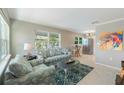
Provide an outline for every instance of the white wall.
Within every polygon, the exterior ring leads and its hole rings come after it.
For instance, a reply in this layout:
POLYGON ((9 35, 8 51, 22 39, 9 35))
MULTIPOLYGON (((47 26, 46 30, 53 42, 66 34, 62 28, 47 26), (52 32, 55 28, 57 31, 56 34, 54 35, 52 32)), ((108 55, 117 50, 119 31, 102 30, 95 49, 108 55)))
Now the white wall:
MULTIPOLYGON (((113 50, 103 51, 99 49, 97 45, 98 39, 98 35, 102 32, 116 32, 121 30, 124 31, 124 20, 120 20, 122 21, 118 21, 114 22, 101 25, 97 26, 96 29, 96 42, 95 49, 96 59, 96 63, 104 64, 105 65, 112 66, 116 68, 120 68, 121 64, 121 61, 124 60, 124 49, 121 51, 117 50, 113 50)), ((123 39, 123 45, 124 43, 124 37, 123 39)), ((124 32, 123 33, 124 35, 124 32)))
POLYGON ((14 56, 18 53, 19 54, 24 54, 23 45, 25 44, 23 43, 30 42, 33 44, 34 44, 35 36, 36 38, 35 33, 35 31, 38 30, 52 32, 60 33, 61 35, 61 46, 64 47, 71 47, 72 45, 73 43, 74 45, 74 40, 75 36, 81 36, 81 34, 68 31, 69 30, 60 29, 47 26, 45 26, 37 24, 25 22, 24 21, 14 20, 13 19, 9 22, 11 22, 11 54, 15 55, 14 56))

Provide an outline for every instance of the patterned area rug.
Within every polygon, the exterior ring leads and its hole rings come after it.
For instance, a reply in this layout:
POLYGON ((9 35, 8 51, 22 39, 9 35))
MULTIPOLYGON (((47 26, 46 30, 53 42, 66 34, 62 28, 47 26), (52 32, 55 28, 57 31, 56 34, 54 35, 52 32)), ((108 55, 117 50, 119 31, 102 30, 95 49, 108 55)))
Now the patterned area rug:
POLYGON ((87 66, 89 65, 80 64, 79 65, 71 67, 72 68, 61 68, 57 69, 55 73, 55 78, 54 76, 55 79, 54 84, 57 85, 75 85, 82 79, 90 72, 93 70, 93 67, 87 66))

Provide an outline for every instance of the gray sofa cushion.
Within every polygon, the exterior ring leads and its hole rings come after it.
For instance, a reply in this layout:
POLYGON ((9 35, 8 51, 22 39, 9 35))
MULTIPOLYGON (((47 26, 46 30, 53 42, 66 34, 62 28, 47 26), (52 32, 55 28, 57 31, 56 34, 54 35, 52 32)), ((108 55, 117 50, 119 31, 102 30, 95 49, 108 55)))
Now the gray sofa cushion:
POLYGON ((5 83, 5 84, 9 85, 8 84, 12 85, 10 84, 17 84, 15 85, 20 84, 24 84, 22 85, 27 84, 43 84, 43 82, 48 82, 49 85, 50 81, 49 83, 50 80, 45 79, 52 76, 53 73, 54 75, 55 68, 56 67, 52 66, 49 67, 43 64, 40 65, 33 67, 33 68, 32 72, 29 73, 19 78, 6 80, 5 83))
POLYGON ((51 57, 55 55, 55 49, 49 49, 49 57, 51 57))
POLYGON ((47 56, 47 52, 46 51, 48 50, 44 49, 38 49, 40 50, 36 50, 38 51, 38 55, 40 55, 44 58, 48 57, 47 56))
POLYGON ((61 50, 63 49, 60 48, 56 48, 55 51, 55 57, 57 55, 61 55, 62 54, 61 50))
POLYGON ((36 59, 28 61, 32 66, 33 67, 39 65, 43 63, 43 59, 36 59))
POLYGON ((64 54, 68 54, 69 50, 68 52, 68 49, 64 48, 63 47, 61 51, 63 55, 64 54))
POLYGON ((14 79, 16 78, 14 74, 13 74, 9 71, 5 73, 5 80, 14 79))
POLYGON ((54 55, 54 51, 51 49, 41 49, 39 54, 42 55, 43 58, 46 58, 54 55), (53 54, 52 55, 52 53, 53 53, 53 54))
POLYGON ((61 49, 62 48, 57 47, 59 48, 51 48, 47 49, 46 53, 47 51, 47 58, 50 57, 58 55, 61 55, 62 54, 61 49))
POLYGON ((41 54, 43 58, 46 58, 59 55, 64 54, 68 54, 68 49, 64 48, 63 48, 55 47, 57 48, 53 48, 41 49, 37 51, 39 51, 38 53, 40 56, 41 54))
POLYGON ((61 60, 66 58, 68 56, 66 55, 59 55, 57 56, 49 57, 45 59, 45 62, 52 62, 61 60))
MULTIPOLYGON (((4 75, 5 75, 5 80, 12 79, 16 78, 12 72, 11 73, 8 67, 7 68, 4 75)), ((15 59, 10 59, 12 60, 8 63, 12 63, 14 60, 15 59)))
POLYGON ((9 68, 10 72, 12 72, 16 77, 20 77, 32 71, 32 67, 30 63, 25 60, 24 59, 24 58, 18 55, 17 55, 13 61, 14 62, 10 63, 9 68))

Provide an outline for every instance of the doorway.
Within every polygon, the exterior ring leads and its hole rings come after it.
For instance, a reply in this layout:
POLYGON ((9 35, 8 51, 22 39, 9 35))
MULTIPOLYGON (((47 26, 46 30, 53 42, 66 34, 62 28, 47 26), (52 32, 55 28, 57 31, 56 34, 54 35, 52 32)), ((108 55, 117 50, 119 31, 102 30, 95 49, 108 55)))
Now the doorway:
POLYGON ((94 33, 85 33, 84 35, 83 33, 83 38, 84 36, 83 40, 82 53, 83 54, 89 55, 93 55, 94 53, 94 33))

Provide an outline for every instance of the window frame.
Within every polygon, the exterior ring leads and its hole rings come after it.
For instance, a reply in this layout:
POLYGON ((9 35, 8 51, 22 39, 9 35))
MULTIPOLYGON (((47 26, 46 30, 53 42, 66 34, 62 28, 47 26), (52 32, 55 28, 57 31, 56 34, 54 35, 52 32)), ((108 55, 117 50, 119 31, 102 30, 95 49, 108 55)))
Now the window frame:
MULTIPOLYGON (((47 36, 48 36, 48 41, 47 44, 49 45, 47 46, 48 49, 48 46, 50 46, 50 34, 57 34, 59 38, 59 46, 58 47, 61 47, 61 34, 56 32, 48 32, 48 31, 38 31, 38 33, 47 33, 47 36)), ((37 39, 37 35, 39 35, 40 36, 40 34, 36 34, 36 38, 35 38, 35 41, 37 39)), ((35 49, 38 49, 36 48, 36 42, 35 42, 35 49)), ((37 33, 37 32, 36 32, 37 33)), ((41 35, 42 36, 42 35, 41 35)))
MULTIPOLYGON (((59 47, 61 47, 61 34, 60 33, 52 32, 48 32, 49 36, 48 39, 50 37, 50 33, 57 34, 58 34, 59 38, 59 47)), ((49 39, 48 42, 50 42, 49 39)))
MULTIPOLYGON (((3 42, 6 42, 4 43, 5 45, 5 49, 4 47, 5 51, 4 52, 6 53, 1 53, 0 57, 0 61, 3 61, 7 56, 10 52, 10 33, 9 29, 10 31, 9 25, 5 20, 1 14, 0 15, 0 19, 1 25, 0 23, 1 27, 0 29, 1 33, 1 36, 0 34, 1 38, 0 37, 1 41, 1 47, 0 48, 2 49, 3 44, 2 46, 3 42), (3 35, 4 38, 2 38, 2 34, 2 30, 5 31, 4 33, 3 31, 4 35, 3 33, 4 37, 3 35), (4 30, 3 29, 4 26, 4 30), (2 58, 2 56, 3 56, 3 57, 2 58)), ((2 52, 2 51, 1 50, 1 52, 2 52)))

